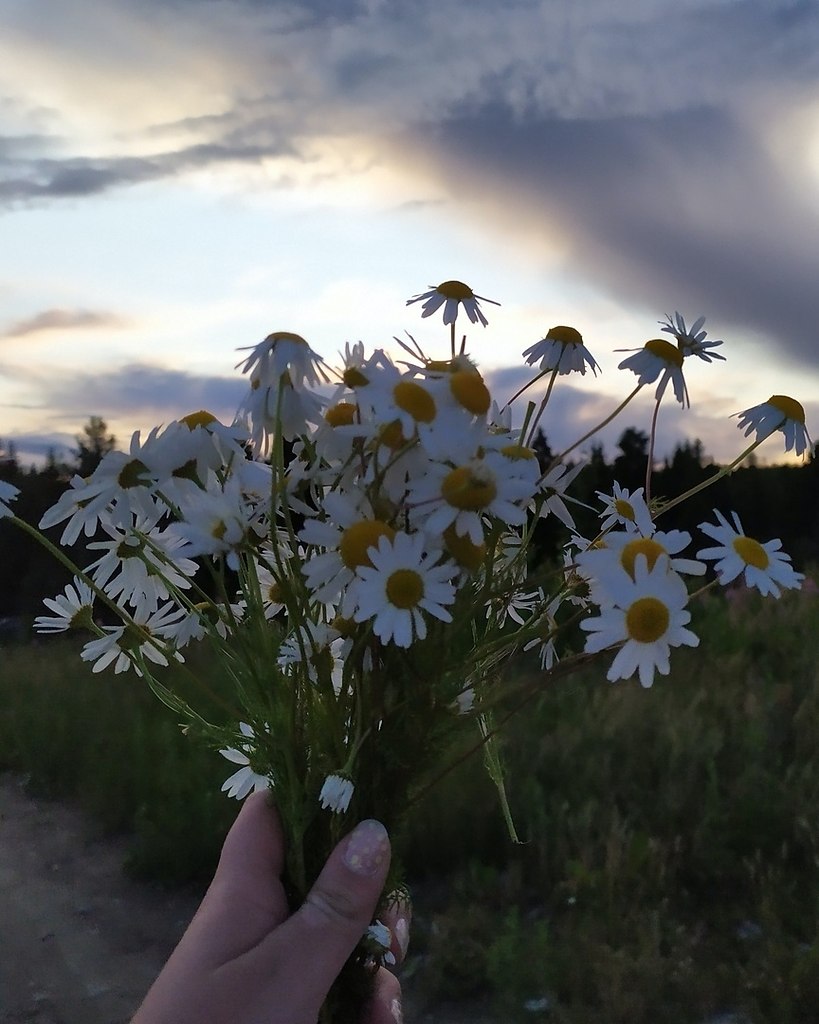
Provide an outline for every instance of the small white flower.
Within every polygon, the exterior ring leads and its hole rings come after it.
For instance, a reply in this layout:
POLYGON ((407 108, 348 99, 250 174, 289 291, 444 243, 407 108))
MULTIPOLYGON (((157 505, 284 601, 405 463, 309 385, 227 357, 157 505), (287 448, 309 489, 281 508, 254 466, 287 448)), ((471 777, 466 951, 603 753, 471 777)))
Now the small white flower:
POLYGON ((430 286, 430 290, 407 300, 407 305, 423 301, 422 317, 427 317, 433 314, 444 304, 444 325, 454 324, 458 314, 458 307, 463 306, 464 311, 472 323, 480 322, 483 326, 487 326, 487 321, 480 308, 479 302, 487 302, 498 305, 495 301, 476 295, 470 287, 460 281, 448 280, 436 286, 430 286))
POLYGON ((80 656, 83 661, 94 661, 92 671, 96 674, 112 664, 115 673, 121 673, 133 668, 137 675, 141 676, 142 672, 136 661, 137 651, 142 658, 162 666, 168 665, 168 655, 179 661, 184 660, 179 652, 168 650, 167 643, 171 631, 186 614, 183 609, 169 602, 149 616, 137 613, 133 616, 134 624, 103 627, 104 636, 88 642, 83 648, 80 656))
POLYGON ((56 633, 71 629, 86 628, 92 624, 92 619, 94 595, 90 587, 81 580, 75 577, 72 584, 65 586, 64 595, 59 595, 52 599, 44 599, 43 603, 56 614, 52 616, 38 616, 35 620, 34 629, 42 633, 56 633))
POLYGON ((722 340, 704 341, 708 333, 702 329, 705 322, 705 317, 701 316, 687 329, 683 316, 678 311, 672 316, 668 315, 664 321, 659 321, 662 331, 673 335, 677 342, 678 349, 682 352, 683 357, 694 355, 707 362, 717 359, 724 361, 726 357, 708 350, 724 344, 722 340))
POLYGON ((778 429, 785 435, 785 452, 794 449, 796 455, 802 455, 808 446, 812 443, 806 427, 804 408, 799 402, 788 396, 780 395, 772 395, 768 401, 737 414, 739 418, 738 427, 743 430, 746 437, 755 431, 757 439, 764 439, 778 429))
POLYGON ((361 566, 357 571, 357 577, 351 585, 351 597, 355 604, 354 618, 357 623, 373 619, 373 630, 383 643, 393 642, 400 647, 409 647, 415 639, 423 640, 428 634, 423 612, 448 623, 453 619, 444 606, 453 603, 456 591, 450 581, 457 569, 452 563, 436 565, 441 552, 424 550, 424 535, 397 533, 392 542, 385 537, 379 539, 378 547, 369 551, 373 567, 361 566))
POLYGON ((397 960, 391 950, 392 940, 392 934, 391 929, 378 920, 369 926, 365 935, 365 940, 373 951, 375 957, 382 965, 394 966, 397 960))
POLYGON ((19 494, 19 489, 4 481, 0 481, 0 518, 14 515, 7 503, 15 499, 19 494))
POLYGON ((677 574, 669 569, 667 556, 659 558, 653 569, 649 570, 645 556, 640 554, 636 559, 634 580, 623 573, 613 606, 601 611, 601 615, 581 622, 581 628, 592 634, 586 640, 585 651, 595 653, 617 644, 622 644, 607 674, 609 680, 628 678, 638 671, 642 687, 652 686, 655 670, 665 675, 669 672, 670 648, 682 645, 698 646, 700 640, 685 627, 691 616, 685 609, 688 595, 685 584, 677 574))
POLYGON ((583 343, 582 335, 574 328, 560 325, 552 327, 543 339, 531 346, 523 352, 523 357, 530 366, 539 363, 539 370, 544 373, 550 370, 557 369, 559 376, 575 372, 585 375, 587 365, 596 377, 599 366, 583 343))
POLYGON ((328 380, 322 358, 312 350, 302 336, 286 331, 278 331, 270 334, 260 343, 254 346, 246 346, 252 351, 248 357, 236 365, 249 375, 254 387, 278 388, 285 373, 294 387, 301 388, 305 383, 315 386, 328 380))
POLYGON ((640 349, 619 364, 619 368, 627 368, 637 374, 640 387, 660 378, 655 395, 656 400, 660 401, 670 380, 677 400, 684 407, 690 405, 682 369, 684 354, 676 347, 664 339, 651 339, 640 349))
POLYGON ((714 510, 720 526, 707 523, 700 524, 699 529, 718 542, 721 546, 701 549, 696 557, 716 560, 715 568, 721 584, 729 584, 742 573, 747 586, 756 588, 764 595, 780 596, 780 587, 786 589, 800 589, 804 575, 794 571, 790 564, 790 557, 781 550, 781 540, 775 539, 763 544, 745 535, 737 512, 732 513, 734 529, 719 511, 714 510))
POLYGON ((642 487, 633 492, 621 487, 618 482, 614 482, 612 495, 607 495, 602 492, 597 492, 597 496, 606 506, 600 514, 603 519, 600 532, 606 532, 618 524, 624 526, 627 531, 635 531, 646 537, 652 535, 654 528, 650 511, 644 499, 642 487))
POLYGON ((319 798, 322 809, 327 809, 334 813, 341 814, 346 813, 355 788, 353 782, 348 778, 338 774, 331 774, 326 778, 321 790, 319 798))
POLYGON ((241 722, 239 728, 242 735, 249 741, 245 744, 241 744, 244 749, 227 748, 219 751, 221 755, 231 762, 242 766, 222 784, 221 791, 226 792, 228 797, 242 800, 252 792, 264 791, 272 787, 272 782, 265 776, 256 773, 250 765, 248 753, 252 748, 255 737, 254 730, 247 723, 241 722))

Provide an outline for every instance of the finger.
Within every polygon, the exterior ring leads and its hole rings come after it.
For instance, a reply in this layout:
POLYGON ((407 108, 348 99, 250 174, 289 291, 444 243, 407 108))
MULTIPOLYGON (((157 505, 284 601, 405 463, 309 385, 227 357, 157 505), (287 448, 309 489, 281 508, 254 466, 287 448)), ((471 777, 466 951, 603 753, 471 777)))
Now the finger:
POLYGON ((223 963, 240 955, 263 939, 286 919, 289 911, 286 895, 280 879, 285 857, 283 832, 278 813, 268 793, 255 793, 245 801, 225 840, 216 873, 189 931, 196 935, 207 931, 209 940, 206 946, 217 963, 223 963))
POLYGON ((401 1003, 401 989, 397 978, 385 968, 379 968, 376 977, 373 995, 362 1016, 362 1024, 401 1024, 403 1019, 401 1003))
POLYGON ((280 927, 271 941, 277 948, 278 958, 285 968, 290 968, 299 979, 299 988, 306 993, 318 994, 322 1002, 333 981, 369 926, 385 883, 390 861, 390 846, 386 830, 380 822, 368 820, 361 823, 335 848, 301 908, 280 927))

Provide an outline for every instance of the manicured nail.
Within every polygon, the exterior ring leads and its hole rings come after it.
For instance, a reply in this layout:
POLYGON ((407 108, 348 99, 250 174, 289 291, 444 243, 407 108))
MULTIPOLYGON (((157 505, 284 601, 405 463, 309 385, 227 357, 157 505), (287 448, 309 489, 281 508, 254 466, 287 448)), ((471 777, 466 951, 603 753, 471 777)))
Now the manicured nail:
POLYGON ((343 857, 344 864, 356 874, 370 876, 376 873, 385 861, 389 847, 388 833, 382 823, 370 818, 360 823, 350 835, 343 857))
POLYGON ((390 1010, 393 1018, 396 1024, 403 1024, 403 1016, 401 1003, 399 999, 395 997, 390 1004, 390 1010))
POLYGON ((410 938, 408 920, 401 916, 396 922, 393 929, 394 935, 399 945, 402 958, 406 956, 410 938))

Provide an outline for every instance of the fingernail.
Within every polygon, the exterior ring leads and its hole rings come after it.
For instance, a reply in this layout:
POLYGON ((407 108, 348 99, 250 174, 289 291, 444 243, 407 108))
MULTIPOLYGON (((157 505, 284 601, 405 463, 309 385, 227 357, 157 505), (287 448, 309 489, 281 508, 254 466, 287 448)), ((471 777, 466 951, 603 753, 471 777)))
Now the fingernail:
POLYGON ((403 1016, 401 1003, 399 999, 395 997, 390 1004, 390 1010, 393 1018, 396 1024, 403 1024, 403 1016))
POLYGON ((393 929, 394 935, 399 945, 402 957, 406 956, 410 938, 409 931, 409 926, 406 918, 400 917, 396 922, 393 929))
POLYGON ((370 819, 360 823, 350 835, 343 857, 344 864, 356 874, 367 876, 375 874, 385 861, 389 847, 388 835, 384 826, 378 821, 370 819))

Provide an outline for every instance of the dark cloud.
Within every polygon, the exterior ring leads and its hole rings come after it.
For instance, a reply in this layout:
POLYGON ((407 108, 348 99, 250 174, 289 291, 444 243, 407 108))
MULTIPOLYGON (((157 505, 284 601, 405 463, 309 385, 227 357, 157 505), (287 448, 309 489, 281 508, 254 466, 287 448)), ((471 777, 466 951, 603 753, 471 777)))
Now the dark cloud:
POLYGON ((79 421, 84 421, 93 413, 107 419, 126 418, 152 426, 175 419, 200 409, 206 409, 218 418, 230 422, 247 388, 246 382, 240 378, 198 375, 147 364, 130 364, 113 371, 63 374, 54 379, 41 380, 40 389, 44 395, 44 406, 60 408, 60 419, 75 417, 79 421))
POLYGON ((4 329, 0 329, 0 338, 14 339, 52 331, 81 329, 120 329, 127 326, 127 321, 115 314, 109 312, 79 309, 52 308, 41 312, 29 318, 15 322, 4 329))
POLYGON ((655 116, 601 120, 516 119, 507 107, 498 105, 463 111, 442 125, 420 131, 434 164, 453 188, 482 195, 489 213, 535 235, 541 222, 544 238, 557 226, 570 263, 624 299, 672 312, 676 307, 693 316, 706 311, 712 323, 738 325, 769 337, 789 360, 815 369, 819 307, 819 210, 812 195, 801 194, 754 138, 723 111, 705 109, 655 116))

